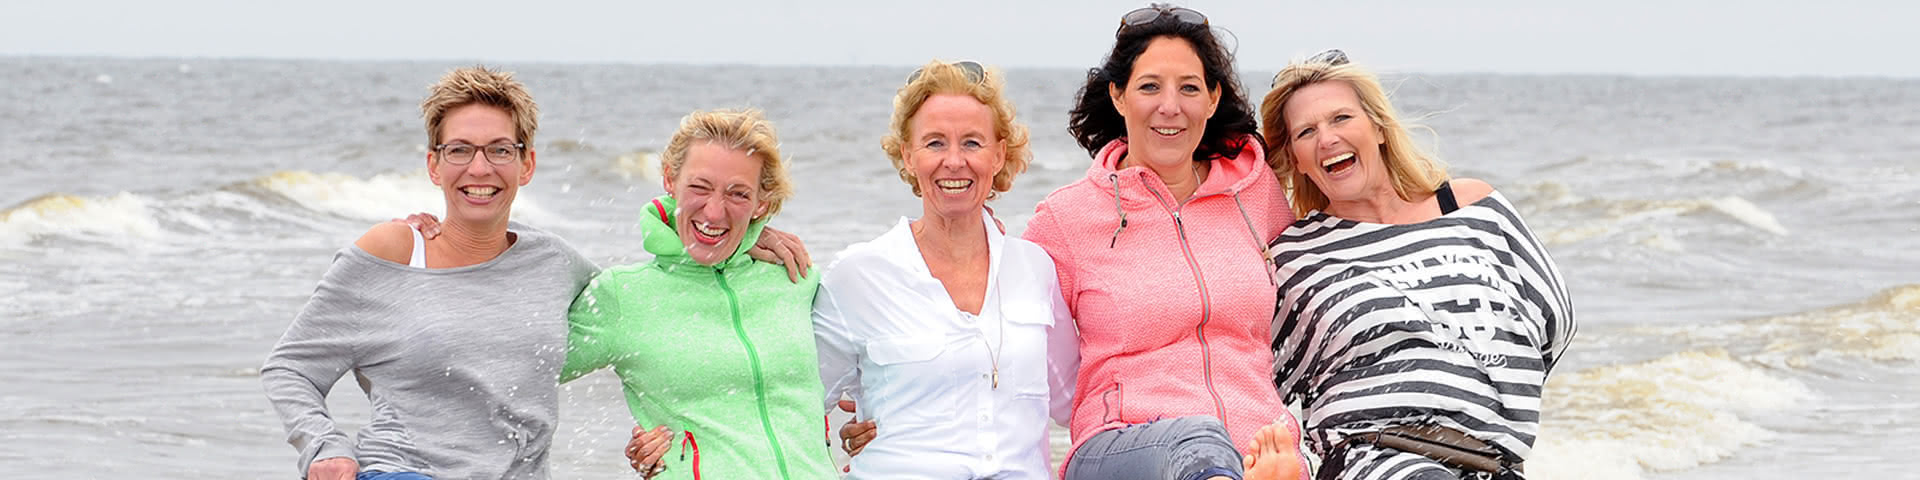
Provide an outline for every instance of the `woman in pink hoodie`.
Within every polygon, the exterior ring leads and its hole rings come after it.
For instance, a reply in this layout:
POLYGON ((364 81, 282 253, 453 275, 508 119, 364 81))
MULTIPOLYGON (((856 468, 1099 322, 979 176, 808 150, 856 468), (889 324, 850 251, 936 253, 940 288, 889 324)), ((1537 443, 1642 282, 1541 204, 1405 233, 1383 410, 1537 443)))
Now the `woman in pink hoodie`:
POLYGON ((1264 156, 1252 109, 1241 91, 1230 53, 1220 45, 1205 17, 1194 10, 1158 4, 1125 14, 1106 62, 1090 72, 1071 115, 1070 131, 1094 157, 1086 177, 1054 191, 1040 204, 1024 235, 1052 255, 1064 295, 1081 335, 1079 371, 1070 426, 1073 448, 1062 474, 1065 479, 1180 479, 1305 478, 1307 471, 1299 452, 1299 427, 1274 389, 1270 331, 1277 289, 1265 247, 1293 218, 1284 194, 1264 156))

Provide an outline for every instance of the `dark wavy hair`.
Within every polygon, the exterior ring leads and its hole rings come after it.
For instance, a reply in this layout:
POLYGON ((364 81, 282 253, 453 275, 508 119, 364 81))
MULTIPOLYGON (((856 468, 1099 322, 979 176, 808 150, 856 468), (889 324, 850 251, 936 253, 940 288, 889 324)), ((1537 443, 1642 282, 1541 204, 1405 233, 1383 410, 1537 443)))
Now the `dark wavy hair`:
POLYGON ((1109 85, 1125 90, 1136 60, 1155 38, 1170 37, 1185 39, 1195 50, 1203 66, 1207 88, 1221 90, 1219 105, 1207 122, 1201 141, 1193 155, 1194 161, 1208 161, 1217 156, 1234 157, 1247 147, 1246 136, 1252 135, 1261 143, 1254 112, 1244 93, 1234 67, 1233 55, 1221 43, 1210 26, 1179 21, 1170 15, 1164 15, 1151 22, 1131 26, 1118 33, 1113 47, 1099 68, 1089 69, 1086 82, 1078 93, 1075 106, 1069 113, 1069 131, 1081 146, 1093 155, 1113 140, 1126 138, 1125 120, 1114 107, 1108 89, 1109 85))

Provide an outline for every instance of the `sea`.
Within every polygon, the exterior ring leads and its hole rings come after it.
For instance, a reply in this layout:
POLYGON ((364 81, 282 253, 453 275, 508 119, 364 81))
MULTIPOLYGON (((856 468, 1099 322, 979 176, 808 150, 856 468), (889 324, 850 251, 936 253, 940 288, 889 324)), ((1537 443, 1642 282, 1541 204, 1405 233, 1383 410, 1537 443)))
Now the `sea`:
MULTIPOLYGON (((1558 262, 1572 296, 1581 331, 1545 388, 1542 431, 1527 473, 1541 479, 1920 478, 1912 442, 1920 437, 1920 79, 1509 75, 1385 72, 1396 105, 1456 176, 1486 179, 1514 202, 1558 262)), ((437 76, 466 62, 0 57, 0 473, 26 478, 298 478, 297 457, 257 378, 261 362, 310 294, 336 252, 376 222, 444 208, 425 172, 426 137, 418 105, 437 76)), ((643 202, 661 193, 657 155, 683 115, 698 109, 758 107, 776 123, 797 191, 773 225, 800 235, 820 265, 922 209, 880 149, 894 93, 912 68, 500 63, 530 87, 541 108, 537 171, 514 205, 515 219, 558 233, 602 266, 644 261, 636 220, 643 202)), ((1008 92, 1033 134, 1033 166, 993 207, 1017 235, 1044 194, 1083 176, 1090 159, 1068 136, 1066 114, 1086 71, 1077 69, 1009 69, 1008 92)), ((562 417, 551 460, 555 478, 634 478, 620 453, 632 424, 612 374, 598 373, 562 387, 562 417)), ((336 420, 351 429, 367 421, 366 399, 350 381, 337 385, 330 400, 336 420)), ((1263 96, 1271 72, 1245 71, 1246 91, 1263 96)))

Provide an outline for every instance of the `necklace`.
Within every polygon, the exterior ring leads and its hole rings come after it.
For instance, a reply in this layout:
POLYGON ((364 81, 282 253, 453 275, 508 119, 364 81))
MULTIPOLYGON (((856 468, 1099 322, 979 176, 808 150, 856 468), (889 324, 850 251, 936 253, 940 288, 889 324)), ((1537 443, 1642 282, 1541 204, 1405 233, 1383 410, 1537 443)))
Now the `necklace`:
MULTIPOLYGON (((991 388, 997 390, 998 382, 998 361, 1000 357, 1000 353, 1004 352, 1005 320, 1004 303, 1005 299, 1001 297, 999 290, 1000 285, 994 281, 990 266, 990 272, 988 281, 994 285, 993 291, 996 302, 995 309, 998 318, 998 327, 999 347, 987 343, 985 337, 981 336, 981 341, 988 350, 990 355, 991 367, 990 377, 991 381, 991 388)), ((982 308, 983 314, 986 309, 982 308)))
MULTIPOLYGON (((987 342, 983 334, 980 338, 983 345, 988 351, 991 366, 990 375, 991 388, 997 390, 998 384, 998 366, 1000 355, 1004 350, 1005 324, 1004 299, 1001 294, 999 282, 995 281, 995 273, 992 267, 992 248, 989 240, 989 269, 987 282, 991 285, 992 295, 983 297, 980 310, 982 314, 986 313, 985 304, 990 300, 997 300, 1001 303, 995 304, 995 309, 998 320, 998 347, 994 344, 987 342)), ((917 244, 919 242, 921 233, 920 227, 917 223, 909 226, 917 244)), ((977 319, 982 315, 976 315, 955 307, 960 313, 977 319)))

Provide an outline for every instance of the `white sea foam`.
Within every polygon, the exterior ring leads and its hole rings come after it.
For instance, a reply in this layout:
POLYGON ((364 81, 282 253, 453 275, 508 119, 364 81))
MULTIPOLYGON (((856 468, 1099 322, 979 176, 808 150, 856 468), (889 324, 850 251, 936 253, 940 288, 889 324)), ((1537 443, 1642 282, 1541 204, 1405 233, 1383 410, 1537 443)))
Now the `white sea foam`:
POLYGON ((1775 434, 1753 423, 1753 418, 1790 408, 1813 397, 1808 388, 1796 381, 1769 376, 1764 369, 1734 358, 1721 349, 1677 353, 1643 363, 1607 366, 1553 377, 1545 391, 1543 410, 1549 413, 1527 468, 1530 478, 1635 480, 1645 473, 1685 469, 1722 460, 1741 448, 1774 438, 1775 434))
POLYGON ((148 199, 136 194, 124 192, 109 197, 85 197, 62 194, 51 194, 41 196, 0 212, 0 245, 19 245, 41 236, 57 234, 88 234, 104 236, 129 236, 139 238, 152 238, 161 235, 163 231, 156 220, 148 199))
POLYGON ((1708 206, 1717 211, 1752 227, 1777 235, 1786 236, 1789 232, 1771 213, 1747 200, 1736 196, 1728 196, 1708 200, 1708 206))

